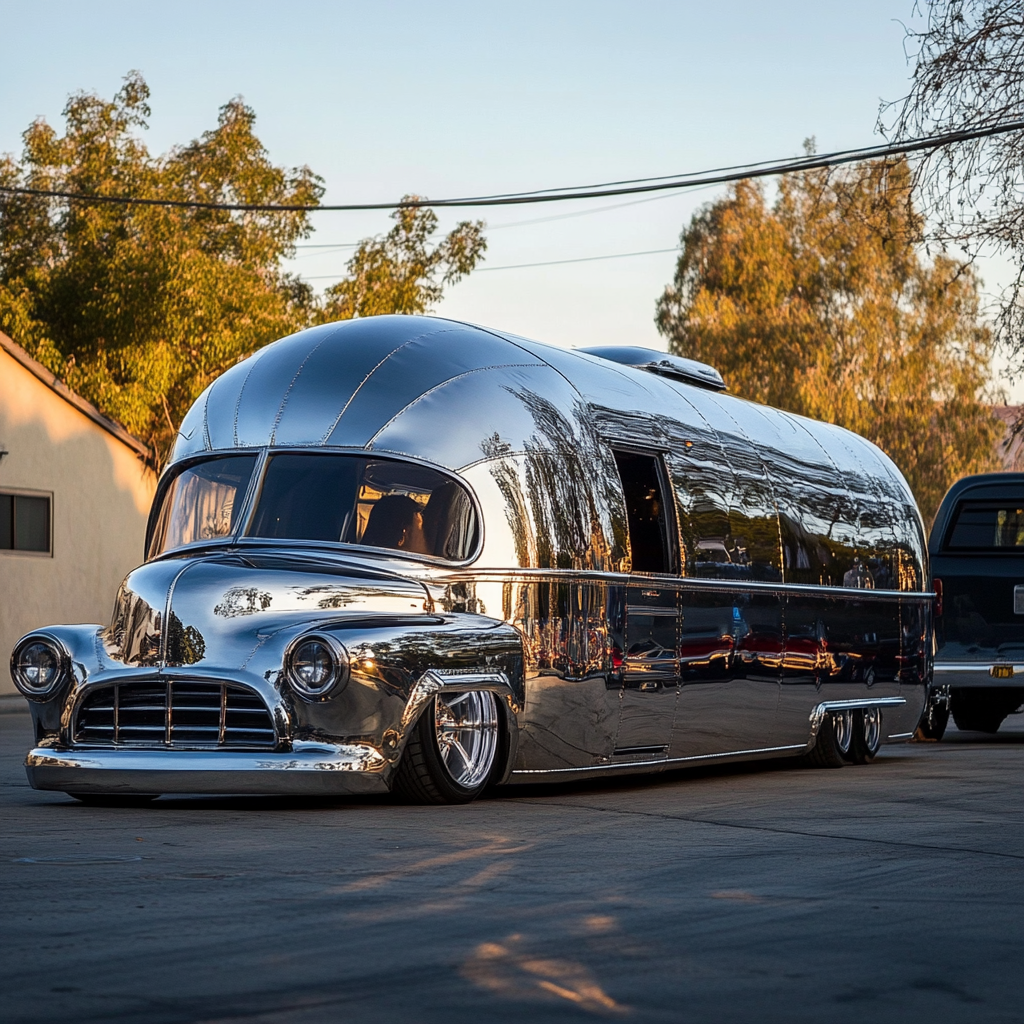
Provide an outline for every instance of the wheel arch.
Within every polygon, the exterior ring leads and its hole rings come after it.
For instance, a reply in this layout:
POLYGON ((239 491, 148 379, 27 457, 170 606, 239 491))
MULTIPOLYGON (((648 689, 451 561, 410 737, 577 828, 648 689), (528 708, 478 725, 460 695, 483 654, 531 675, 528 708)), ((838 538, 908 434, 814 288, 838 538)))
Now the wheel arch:
POLYGON ((402 758, 409 737, 434 696, 440 693, 459 693, 469 691, 489 691, 495 694, 501 725, 501 733, 497 769, 492 780, 494 784, 503 784, 511 776, 519 741, 519 716, 523 708, 512 681, 505 672, 484 670, 476 671, 449 670, 432 668, 425 670, 412 686, 401 721, 401 733, 396 764, 402 758))

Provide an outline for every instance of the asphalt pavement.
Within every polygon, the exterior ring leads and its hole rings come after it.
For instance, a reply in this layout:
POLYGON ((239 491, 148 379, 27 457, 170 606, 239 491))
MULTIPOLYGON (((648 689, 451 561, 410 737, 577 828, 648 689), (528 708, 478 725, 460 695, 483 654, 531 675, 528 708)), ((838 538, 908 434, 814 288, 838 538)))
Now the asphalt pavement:
POLYGON ((676 1022, 1021 1022, 1024 1012, 1024 715, 1012 716, 995 737, 950 731, 942 743, 887 746, 872 765, 828 771, 772 762, 566 786, 511 789, 464 807, 412 807, 382 799, 327 802, 232 798, 163 798, 144 810, 96 808, 28 788, 21 762, 31 739, 27 713, 0 714, 3 1019, 8 1023, 287 1024, 370 1022, 582 1021, 603 1018, 676 1022))

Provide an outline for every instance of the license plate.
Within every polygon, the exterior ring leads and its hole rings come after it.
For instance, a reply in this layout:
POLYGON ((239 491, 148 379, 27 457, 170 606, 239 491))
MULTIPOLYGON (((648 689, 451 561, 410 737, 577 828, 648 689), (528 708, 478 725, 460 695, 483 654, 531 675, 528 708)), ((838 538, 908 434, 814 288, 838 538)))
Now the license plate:
POLYGON ((995 665, 990 668, 990 674, 993 678, 1002 679, 1012 678, 1014 675, 1014 669, 1012 665, 995 665))

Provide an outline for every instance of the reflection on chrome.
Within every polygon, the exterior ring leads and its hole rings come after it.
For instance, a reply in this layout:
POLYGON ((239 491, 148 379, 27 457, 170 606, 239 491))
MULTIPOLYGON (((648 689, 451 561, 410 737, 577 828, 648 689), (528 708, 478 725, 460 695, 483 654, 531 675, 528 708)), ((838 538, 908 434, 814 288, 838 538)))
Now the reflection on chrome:
POLYGON ((454 782, 466 788, 474 788, 486 781, 492 770, 497 747, 499 720, 494 694, 488 691, 469 691, 456 694, 439 693, 435 698, 435 727, 438 749, 445 767, 454 782))
POLYGON ((395 316, 326 324, 271 344, 217 379, 188 412, 154 501, 144 562, 118 590, 109 626, 52 626, 41 632, 68 654, 52 691, 32 690, 46 666, 17 662, 15 678, 32 703, 37 743, 26 764, 32 785, 79 794, 202 792, 385 792, 397 785, 417 798, 468 800, 490 785, 662 769, 732 758, 796 756, 837 740, 835 763, 868 761, 881 740, 911 734, 919 719, 932 666, 931 598, 922 524, 907 484, 883 452, 845 430, 732 398, 712 369, 636 349, 565 351, 502 332, 427 317, 395 316))

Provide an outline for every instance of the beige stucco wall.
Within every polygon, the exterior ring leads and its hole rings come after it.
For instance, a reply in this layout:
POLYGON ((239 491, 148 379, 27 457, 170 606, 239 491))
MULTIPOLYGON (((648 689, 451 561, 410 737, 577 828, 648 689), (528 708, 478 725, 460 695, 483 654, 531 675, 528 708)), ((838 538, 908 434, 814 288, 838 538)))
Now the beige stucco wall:
POLYGON ((0 693, 16 693, 8 671, 10 651, 18 638, 31 629, 54 623, 108 622, 116 588, 126 573, 143 560, 145 527, 156 479, 132 450, 63 399, 0 348, 0 446, 10 453, 0 460, 0 489, 52 492, 52 556, 0 550, 0 693))

